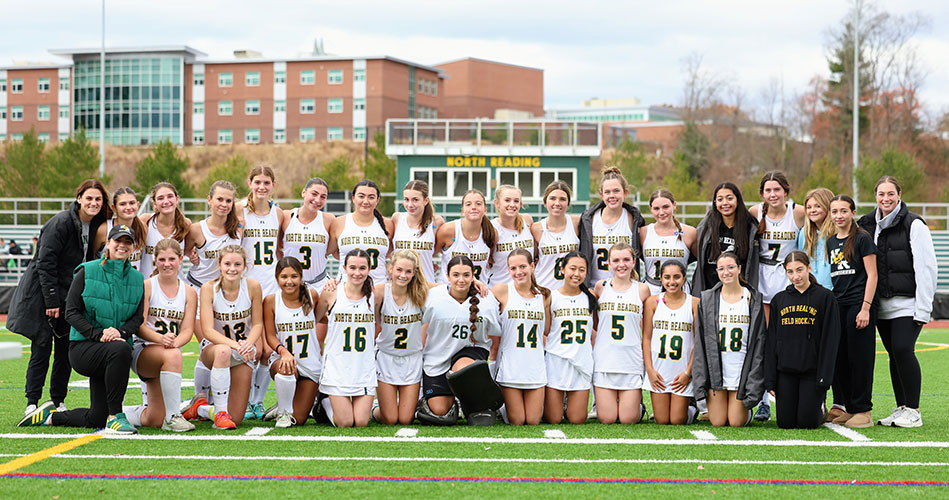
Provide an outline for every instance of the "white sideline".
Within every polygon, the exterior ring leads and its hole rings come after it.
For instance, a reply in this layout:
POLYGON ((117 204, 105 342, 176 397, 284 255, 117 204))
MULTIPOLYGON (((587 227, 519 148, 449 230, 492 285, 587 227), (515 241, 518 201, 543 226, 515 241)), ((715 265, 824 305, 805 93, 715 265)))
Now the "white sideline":
MULTIPOLYGON (((389 462, 451 462, 474 463, 552 463, 575 464, 671 464, 762 465, 860 466, 919 467, 948 467, 949 462, 875 462, 853 461, 805 461, 783 460, 717 460, 695 459, 553 459, 531 458, 482 458, 460 457, 358 457, 336 456, 214 456, 192 455, 134 455, 112 454, 55 454, 50 458, 75 459, 106 459, 169 460, 236 461, 309 461, 332 462, 338 461, 389 462)), ((26 454, 0 454, 4 458, 11 458, 27 456, 26 454)))
POLYGON ((822 425, 828 428, 838 434, 851 440, 860 442, 871 441, 871 439, 861 434, 856 431, 839 424, 827 422, 822 425))
POLYGON ((244 434, 246 436, 262 436, 267 434, 274 428, 268 427, 253 427, 244 434))
MULTIPOLYGON (((104 435, 102 439, 157 441, 231 441, 314 442, 386 442, 409 443, 537 444, 606 445, 657 445, 688 446, 715 445, 773 447, 863 448, 949 448, 949 442, 943 441, 825 441, 799 440, 719 440, 669 439, 597 438, 571 438, 559 439, 537 438, 459 437, 419 437, 407 438, 380 436, 287 436, 277 435, 255 436, 214 434, 194 435, 173 434, 135 435, 110 435, 104 435)), ((1 433, 0 439, 75 439, 88 434, 35 434, 1 433)))
POLYGON ((705 430, 693 430, 689 432, 698 439, 701 440, 717 440, 716 436, 710 432, 705 430))

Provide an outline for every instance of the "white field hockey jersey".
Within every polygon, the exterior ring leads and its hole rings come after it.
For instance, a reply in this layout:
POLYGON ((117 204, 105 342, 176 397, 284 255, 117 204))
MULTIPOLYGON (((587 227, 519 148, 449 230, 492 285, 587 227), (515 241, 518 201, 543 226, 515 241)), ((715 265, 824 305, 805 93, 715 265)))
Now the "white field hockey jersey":
POLYGON ((326 254, 329 235, 326 229, 323 211, 318 212, 312 221, 306 224, 302 223, 298 216, 299 209, 295 208, 289 212, 290 220, 283 236, 283 253, 285 257, 293 257, 299 260, 303 268, 303 280, 308 286, 321 289, 321 284, 326 280, 327 259, 326 254))
MULTIPOLYGON (((694 342, 692 304, 692 297, 687 295, 681 306, 674 310, 669 308, 665 302, 665 292, 659 298, 659 302, 653 317, 653 328, 650 349, 651 358, 654 369, 658 371, 665 383, 667 392, 685 396, 692 396, 693 386, 691 379, 685 391, 680 392, 672 392, 671 387, 671 382, 677 375, 688 370, 689 361, 692 354, 694 342)), ((644 380, 644 389, 652 391, 648 376, 644 380)))
POLYGON ((214 329, 235 341, 245 340, 250 333, 252 325, 252 303, 249 292, 246 278, 241 278, 238 296, 233 302, 225 298, 223 289, 215 284, 212 306, 214 314, 214 329))
POLYGON ((491 293, 486 297, 480 297, 478 319, 475 332, 470 331, 470 298, 459 304, 450 294, 448 286, 438 286, 430 289, 423 313, 423 322, 428 324, 426 341, 423 352, 423 371, 429 376, 438 376, 448 372, 451 366, 450 358, 464 347, 475 345, 486 349, 489 335, 499 335, 498 303, 491 293))
MULTIPOLYGON (((140 259, 139 270, 146 277, 150 277, 154 269, 154 249, 158 242, 166 238, 175 238, 175 233, 167 237, 162 235, 157 227, 156 216, 152 216, 146 226, 146 231, 145 246, 140 259)), ((183 267, 179 273, 179 279, 186 280, 186 278, 183 267)))
POLYGON ((426 280, 432 283, 436 282, 436 278, 434 269, 433 256, 436 238, 434 225, 430 224, 420 236, 419 231, 408 226, 408 213, 400 213, 396 225, 392 241, 393 248, 396 250, 413 250, 418 254, 422 271, 426 280))
POLYGON ((604 287, 598 301, 598 327, 596 341, 594 347, 594 364, 596 372, 612 373, 645 374, 642 347, 642 331, 643 305, 639 291, 639 284, 635 282, 625 291, 616 291, 609 280, 604 287))
POLYGON ((448 246, 443 249, 441 257, 439 283, 448 284, 448 274, 447 265, 452 258, 458 255, 465 255, 471 260, 474 266, 473 272, 476 279, 483 281, 487 280, 488 263, 491 249, 485 244, 482 233, 473 241, 469 241, 464 237, 461 220, 454 222, 455 230, 455 236, 453 242, 448 246))
MULTIPOLYGON (((184 319, 187 295, 186 284, 179 279, 177 292, 174 297, 169 297, 164 294, 158 281, 158 275, 149 278, 151 285, 151 291, 145 324, 149 328, 161 335, 171 332, 177 335, 180 331, 181 324, 184 319)), ((136 336, 135 341, 148 345, 153 343, 136 336)))
POLYGON ((497 241, 493 255, 493 265, 491 266, 490 281, 490 285, 511 282, 508 267, 507 258, 512 251, 518 248, 523 248, 534 254, 534 241, 530 229, 529 224, 525 224, 520 232, 502 227, 500 220, 496 218, 491 221, 497 232, 497 241))
POLYGON ((579 249, 579 238, 571 220, 568 218, 564 230, 558 233, 551 232, 548 228, 548 218, 544 218, 541 222, 541 235, 538 244, 538 256, 535 268, 535 275, 539 285, 552 290, 558 289, 563 286, 562 258, 568 253, 579 249))
POLYGON ((643 281, 648 284, 653 295, 661 293, 662 289, 660 278, 661 265, 668 260, 675 260, 681 262, 686 269, 689 263, 690 251, 684 242, 682 232, 677 235, 660 236, 656 231, 654 223, 648 225, 646 237, 643 242, 643 253, 644 265, 643 281))
POLYGON ((229 245, 239 245, 241 242, 239 238, 232 238, 226 233, 219 236, 212 233, 205 219, 200 222, 200 228, 205 238, 205 242, 203 246, 194 250, 198 253, 199 261, 198 266, 192 266, 188 273, 188 281, 198 289, 205 283, 216 278, 220 275, 220 270, 218 262, 220 250, 229 245))
POLYGON ((290 308, 284 303, 282 293, 277 293, 275 297, 274 320, 277 338, 280 343, 286 347, 296 360, 297 364, 310 373, 320 373, 322 366, 322 358, 316 332, 316 323, 313 310, 308 314, 304 313, 302 306, 295 308, 290 308))
POLYGON ((551 294, 551 312, 552 318, 550 330, 545 346, 547 354, 560 357, 571 363, 577 371, 587 377, 592 377, 594 363, 592 350, 593 317, 589 310, 589 303, 587 295, 583 293, 571 297, 561 294, 559 290, 553 290, 551 294))
MULTIPOLYGON (((762 293, 764 303, 769 304, 774 295, 783 290, 790 284, 789 280, 782 265, 783 259, 797 248, 797 237, 799 228, 794 217, 794 210, 795 204, 788 200, 785 215, 779 220, 774 220, 770 217, 765 216, 766 231, 760 237, 759 278, 758 290, 762 293)), ((759 214, 763 214, 763 205, 759 205, 759 214)))
POLYGON ((276 207, 271 203, 270 210, 266 216, 258 216, 247 208, 243 208, 244 222, 242 245, 247 255, 249 264, 245 277, 257 279, 261 284, 263 295, 266 296, 279 291, 274 273, 277 260, 276 253, 280 227, 276 207))
POLYGON ((382 319, 381 331, 376 340, 377 349, 392 356, 408 356, 422 352, 422 308, 415 304, 407 297, 403 307, 397 304, 392 294, 392 287, 390 283, 386 283, 381 309, 382 319))
POLYGON ((328 330, 324 345, 323 368, 319 385, 346 387, 375 388, 377 384, 375 357, 375 329, 374 300, 372 296, 352 300, 347 297, 344 288, 339 287, 336 299, 328 314, 328 330))
POLYGON ((593 260, 590 264, 593 282, 601 281, 610 277, 609 262, 609 250, 615 243, 624 242, 631 245, 633 236, 629 220, 629 215, 624 209, 619 219, 612 224, 606 224, 602 218, 602 210, 594 212, 592 227, 592 244, 594 252, 593 260))
MULTIPOLYGON (((140 269, 143 254, 143 250, 139 249, 135 249, 128 258, 128 262, 136 269, 140 269)), ((106 234, 108 234, 114 226, 115 218, 113 218, 106 221, 107 226, 106 229, 106 234)), ((149 274, 144 276, 148 278, 149 274)))
POLYGON ((734 304, 727 303, 722 295, 719 305, 718 332, 723 374, 723 387, 738 387, 744 360, 747 352, 748 336, 750 328, 750 302, 749 291, 742 286, 742 298, 734 304))
POLYGON ((516 384, 521 385, 534 384, 541 386, 547 385, 544 342, 544 329, 546 314, 543 295, 539 294, 529 299, 520 296, 513 283, 509 283, 507 304, 500 314, 501 331, 498 358, 498 370, 496 379, 499 384, 516 384))
POLYGON ((339 236, 338 243, 340 263, 339 281, 346 281, 346 275, 343 269, 343 263, 346 255, 352 250, 358 248, 368 252, 370 260, 370 275, 374 284, 384 283, 387 279, 386 261, 390 243, 389 239, 385 232, 375 218, 369 226, 364 227, 356 225, 352 214, 346 214, 343 230, 339 236))

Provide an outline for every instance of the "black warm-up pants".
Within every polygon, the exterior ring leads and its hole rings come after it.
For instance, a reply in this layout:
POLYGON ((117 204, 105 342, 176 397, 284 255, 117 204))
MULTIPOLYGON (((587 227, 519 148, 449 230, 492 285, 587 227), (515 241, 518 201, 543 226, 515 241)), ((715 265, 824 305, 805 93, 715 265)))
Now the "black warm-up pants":
POLYGON ((875 307, 870 308, 870 321, 866 327, 858 330, 856 326, 856 318, 861 308, 861 304, 846 305, 840 304, 841 334, 833 382, 834 403, 843 405, 848 413, 853 414, 872 411, 872 388, 875 354, 875 331, 877 311, 875 307))
POLYGON ((915 345, 921 330, 922 326, 914 321, 912 317, 907 316, 885 320, 881 319, 877 321, 877 327, 885 348, 889 356, 889 368, 897 406, 904 406, 915 409, 919 409, 921 386, 921 372, 919 363, 915 355, 915 345))
POLYGON ((38 404, 42 397, 47 375, 49 371, 51 354, 53 356, 52 369, 50 376, 50 399, 58 406, 66 398, 71 370, 69 355, 68 323, 61 317, 50 319, 45 318, 41 321, 51 321, 56 328, 56 334, 52 331, 41 333, 31 343, 30 357, 26 375, 25 393, 28 404, 38 404))
POLYGON ((73 367, 79 374, 89 377, 90 391, 90 407, 71 410, 64 412, 53 412, 51 424, 61 426, 96 428, 104 428, 108 416, 122 412, 122 405, 128 384, 132 353, 132 347, 125 341, 100 342, 96 341, 71 342, 69 353, 69 357, 73 367))
POLYGON ((819 388, 816 383, 816 377, 815 373, 803 374, 796 374, 778 371, 777 376, 775 393, 778 400, 777 409, 777 423, 780 428, 818 428, 823 421, 823 414, 821 406, 826 397, 826 389, 819 388))

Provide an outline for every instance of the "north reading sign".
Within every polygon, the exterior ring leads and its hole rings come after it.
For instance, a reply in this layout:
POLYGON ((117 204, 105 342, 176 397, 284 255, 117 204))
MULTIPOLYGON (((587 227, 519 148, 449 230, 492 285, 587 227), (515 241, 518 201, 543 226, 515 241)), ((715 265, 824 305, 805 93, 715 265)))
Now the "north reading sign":
POLYGON ((503 156, 492 156, 488 157, 482 156, 446 156, 446 167, 490 167, 494 168, 515 167, 540 167, 541 162, 540 157, 532 156, 517 156, 513 157, 503 156))

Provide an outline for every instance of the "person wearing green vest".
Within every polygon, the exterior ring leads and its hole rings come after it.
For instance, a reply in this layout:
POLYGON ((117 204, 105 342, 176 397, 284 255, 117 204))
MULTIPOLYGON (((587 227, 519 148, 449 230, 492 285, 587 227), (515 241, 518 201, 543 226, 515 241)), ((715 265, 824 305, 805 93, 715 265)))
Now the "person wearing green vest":
POLYGON ((19 426, 47 425, 76 427, 103 428, 106 433, 121 434, 133 434, 137 432, 135 427, 129 424, 122 412, 122 405, 128 384, 132 353, 132 336, 144 322, 143 307, 144 276, 127 261, 135 246, 135 234, 128 225, 116 225, 109 232, 106 250, 102 258, 84 263, 78 266, 66 299, 65 319, 71 326, 69 356, 72 366, 79 374, 89 377, 91 407, 57 412, 51 402, 45 403, 20 421, 19 426))

